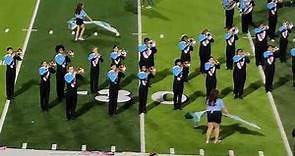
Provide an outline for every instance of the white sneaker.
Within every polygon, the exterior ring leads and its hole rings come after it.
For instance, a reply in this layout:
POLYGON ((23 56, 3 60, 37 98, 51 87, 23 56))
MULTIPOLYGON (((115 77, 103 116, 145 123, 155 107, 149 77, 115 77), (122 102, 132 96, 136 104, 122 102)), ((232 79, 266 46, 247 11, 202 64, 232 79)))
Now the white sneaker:
POLYGON ((86 40, 82 37, 78 38, 78 40, 82 41, 86 40))
POLYGON ((76 41, 79 39, 77 38, 73 39, 76 41))

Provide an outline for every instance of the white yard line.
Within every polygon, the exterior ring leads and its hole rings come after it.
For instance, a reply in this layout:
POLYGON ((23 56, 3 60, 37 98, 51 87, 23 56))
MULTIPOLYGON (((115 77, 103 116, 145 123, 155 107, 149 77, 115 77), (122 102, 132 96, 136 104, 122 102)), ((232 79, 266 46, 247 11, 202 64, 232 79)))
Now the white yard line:
MULTIPOLYGON (((35 6, 32 17, 31 18, 31 19, 28 31, 27 31, 25 39, 23 45, 22 49, 23 51, 23 55, 25 54, 27 47, 31 34, 34 22, 38 11, 39 5, 41 0, 36 0, 35 6)), ((0 132, 1 134, 4 123, 6 115, 7 114, 10 103, 10 100, 6 100, 3 112, 2 113, 0 121, 0 132)), ((22 62, 21 60, 17 65, 16 70, 16 78, 15 83, 16 83, 22 62)))
MULTIPOLYGON (((267 92, 267 95, 272 108, 273 114, 276 120, 277 125, 280 131, 280 134, 283 140, 285 148, 287 152, 288 156, 293 156, 292 151, 289 144, 284 128, 278 112, 274 99, 271 92, 267 92)), ((253 41, 249 32, 248 33, 248 39, 250 43, 252 50, 254 56, 255 54, 255 47, 253 41)), ((259 71, 259 72, 263 81, 264 83, 265 81, 265 77, 264 72, 261 66, 258 67, 259 71)))
MULTIPOLYGON (((140 149, 141 153, 145 153, 145 124, 144 120, 145 122, 144 115, 146 114, 142 113, 139 115, 140 119, 139 122, 140 120, 140 149)), ((142 27, 141 10, 141 0, 137 0, 137 8, 138 20, 137 18, 138 22, 138 34, 137 32, 138 38, 138 45, 142 44, 142 27)), ((140 55, 138 53, 138 60, 140 59, 140 55)))

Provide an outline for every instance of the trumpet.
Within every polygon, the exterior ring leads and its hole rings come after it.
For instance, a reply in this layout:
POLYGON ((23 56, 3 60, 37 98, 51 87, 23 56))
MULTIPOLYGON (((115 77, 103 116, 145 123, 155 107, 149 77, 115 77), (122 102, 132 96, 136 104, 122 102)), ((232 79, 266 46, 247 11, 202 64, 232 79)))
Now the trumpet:
POLYGON ((239 55, 246 56, 250 56, 251 54, 250 53, 245 51, 241 51, 240 53, 239 51, 239 55))
POLYGON ((17 55, 20 56, 24 53, 23 52, 21 48, 16 49, 18 50, 12 52, 13 55, 17 55))
POLYGON ((80 67, 79 67, 75 69, 74 68, 74 73, 79 74, 83 74, 84 73, 84 69, 80 67))
POLYGON ((265 24, 261 24, 263 25, 260 25, 260 28, 265 31, 269 29, 269 26, 265 24))
POLYGON ((122 65, 119 66, 119 71, 121 72, 125 72, 126 70, 126 66, 122 64, 122 65))
POLYGON ((156 42, 154 40, 150 40, 148 43, 150 47, 156 47, 156 42))
POLYGON ((74 55, 74 51, 70 49, 65 51, 66 55, 73 57, 74 55))
POLYGON ((184 62, 183 63, 183 67, 190 67, 190 62, 186 61, 184 62))
POLYGON ((68 50, 66 50, 60 53, 63 54, 65 56, 69 56, 73 57, 74 55, 74 51, 70 49, 68 50))
POLYGON ((56 67, 56 64, 54 60, 50 60, 48 64, 48 67, 51 68, 52 68, 56 67))
POLYGON ((189 38, 188 41, 191 45, 193 45, 197 43, 195 39, 193 38, 189 38))
POLYGON ((148 73, 152 73, 150 74, 154 75, 156 74, 156 69, 154 67, 150 67, 148 71, 150 72, 148 73))
POLYGON ((119 52, 121 56, 126 57, 127 55, 127 51, 125 49, 121 48, 117 51, 119 52))
POLYGON ((231 34, 235 35, 238 34, 239 31, 237 27, 235 26, 233 27, 229 30, 231 34))
POLYGON ((278 47, 272 47, 271 50, 272 52, 276 52, 280 50, 279 49, 278 47))
POLYGON ((292 22, 287 21, 282 24, 288 29, 291 30, 294 26, 292 22))

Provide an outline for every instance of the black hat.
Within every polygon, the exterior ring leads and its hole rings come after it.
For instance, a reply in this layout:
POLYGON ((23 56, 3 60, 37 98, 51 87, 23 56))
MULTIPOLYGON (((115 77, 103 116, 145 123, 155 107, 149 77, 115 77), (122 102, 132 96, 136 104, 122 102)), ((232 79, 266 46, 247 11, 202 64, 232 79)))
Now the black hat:
POLYGON ((176 59, 174 64, 177 65, 178 62, 182 62, 181 59, 176 59))
POLYGON ((55 48, 55 51, 58 52, 60 51, 58 50, 62 49, 64 52, 65 48, 64 46, 60 44, 61 45, 57 45, 55 48))

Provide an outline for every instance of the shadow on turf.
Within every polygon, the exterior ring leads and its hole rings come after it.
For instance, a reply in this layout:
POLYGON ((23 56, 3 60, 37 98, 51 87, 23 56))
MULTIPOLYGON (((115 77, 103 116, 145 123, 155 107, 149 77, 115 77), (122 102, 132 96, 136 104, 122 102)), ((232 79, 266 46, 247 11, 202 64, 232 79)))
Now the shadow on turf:
POLYGON ((160 105, 160 102, 157 102, 155 101, 147 105, 146 112, 150 111, 151 110, 160 105))
POLYGON ((87 102, 81 105, 83 106, 79 108, 76 113, 76 117, 78 117, 86 113, 87 112, 93 107, 97 105, 97 102, 95 101, 89 101, 87 102))
POLYGON ((201 74, 200 69, 199 67, 195 69, 194 72, 190 73, 188 77, 189 81, 190 80, 196 77, 201 74))
MULTIPOLYGON (((222 140, 234 134, 235 133, 237 133, 249 135, 261 136, 265 136, 264 134, 257 131, 252 130, 245 127, 240 126, 240 124, 236 123, 237 124, 226 125, 222 125, 221 128, 221 138, 222 140)), ((207 126, 203 125, 199 126, 198 126, 193 129, 197 129, 202 130, 202 134, 205 134, 207 130, 207 126)))
POLYGON ((261 87, 263 87, 263 82, 261 80, 257 80, 257 81, 251 83, 248 87, 244 89, 244 95, 243 96, 245 97, 252 93, 256 90, 260 88, 261 87))
POLYGON ((54 100, 50 102, 48 107, 50 108, 48 109, 51 109, 56 106, 60 103, 62 103, 62 101, 61 101, 57 98, 55 99, 54 100))
POLYGON ((20 89, 16 90, 14 96, 15 94, 15 97, 22 94, 23 93, 29 89, 33 86, 36 85, 36 86, 39 85, 39 81, 38 81, 35 79, 31 79, 26 82, 22 84, 20 89))
POLYGON ((292 77, 291 75, 285 75, 287 76, 279 77, 278 81, 275 82, 273 86, 273 89, 276 89, 284 85, 293 78, 292 77))
POLYGON ((134 97, 132 97, 131 101, 125 103, 121 106, 119 107, 117 113, 119 114, 127 110, 134 104, 137 102, 138 102, 138 96, 134 97))
POLYGON ((233 91, 232 87, 227 87, 225 88, 220 91, 219 97, 222 98, 226 97, 226 96, 232 92, 233 92, 233 91))
POLYGON ((169 21, 171 20, 167 17, 165 16, 164 16, 160 13, 154 9, 150 9, 148 10, 144 10, 142 11, 142 15, 152 19, 153 18, 158 18, 162 20, 169 21))
POLYGON ((162 80, 166 77, 170 75, 170 73, 171 73, 169 68, 167 68, 163 69, 163 70, 156 73, 155 77, 151 79, 151 84, 157 83, 158 82, 162 80))
POLYGON ((123 88, 130 84, 133 80, 137 79, 137 77, 135 73, 133 73, 131 74, 125 78, 123 80, 121 83, 120 88, 123 88))
POLYGON ((195 92, 190 95, 189 94, 188 101, 184 103, 182 107, 184 108, 185 107, 193 102, 199 97, 206 97, 205 93, 201 91, 195 91, 195 92))
POLYGON ((137 14, 137 5, 136 1, 132 0, 126 0, 125 5, 124 7, 127 12, 131 12, 132 13, 137 14))

